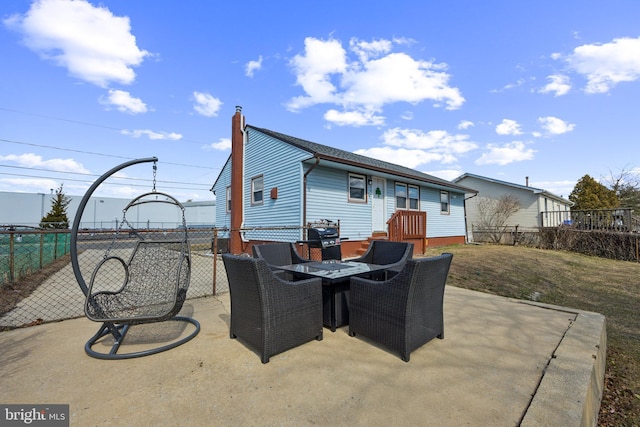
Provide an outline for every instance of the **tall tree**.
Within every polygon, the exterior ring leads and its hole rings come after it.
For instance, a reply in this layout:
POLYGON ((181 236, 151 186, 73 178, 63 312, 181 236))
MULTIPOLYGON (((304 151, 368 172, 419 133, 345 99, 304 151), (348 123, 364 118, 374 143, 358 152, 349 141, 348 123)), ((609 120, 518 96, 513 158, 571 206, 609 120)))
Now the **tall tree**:
POLYGON ((67 216, 66 209, 71 200, 63 193, 63 185, 62 183, 58 189, 57 189, 54 197, 52 197, 52 201, 51 210, 42 219, 40 223, 40 228, 59 229, 69 229, 69 221, 67 216))
POLYGON ((615 191, 608 188, 587 174, 582 177, 576 184, 573 190, 569 196, 569 200, 574 203, 573 210, 613 209, 621 206, 615 191))

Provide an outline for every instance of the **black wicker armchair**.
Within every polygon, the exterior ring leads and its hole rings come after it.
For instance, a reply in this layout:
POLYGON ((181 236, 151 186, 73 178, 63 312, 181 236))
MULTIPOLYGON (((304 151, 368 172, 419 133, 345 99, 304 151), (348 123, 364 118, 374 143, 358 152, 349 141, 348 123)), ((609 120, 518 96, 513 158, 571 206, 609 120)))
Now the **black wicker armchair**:
POLYGON ((254 258, 261 258, 266 261, 270 269, 276 273, 280 277, 284 279, 292 279, 296 276, 285 272, 279 268, 281 266, 309 262, 311 261, 301 257, 298 253, 293 243, 283 242, 281 243, 270 243, 252 246, 252 250, 254 258))
POLYGON ((444 339, 443 304, 445 283, 453 255, 446 253, 436 257, 408 260, 404 268, 395 276, 385 281, 376 281, 360 278, 352 278, 350 285, 350 315, 349 336, 361 335, 379 343, 400 354, 401 359, 408 363, 410 357, 410 353, 435 337, 444 339))
POLYGON ((229 283, 231 306, 230 338, 239 338, 259 351, 262 363, 268 363, 271 356, 295 347, 314 339, 323 340, 322 303, 322 282, 320 278, 310 279, 292 282, 281 279, 269 268, 265 260, 227 254, 222 254, 229 283))
POLYGON ((398 273, 404 266, 407 260, 412 258, 413 250, 413 243, 398 242, 383 240, 373 240, 369 245, 366 252, 360 257, 355 259, 350 259, 350 261, 367 263, 372 264, 385 265, 385 271, 388 275, 379 275, 375 278, 380 279, 384 279, 398 273))

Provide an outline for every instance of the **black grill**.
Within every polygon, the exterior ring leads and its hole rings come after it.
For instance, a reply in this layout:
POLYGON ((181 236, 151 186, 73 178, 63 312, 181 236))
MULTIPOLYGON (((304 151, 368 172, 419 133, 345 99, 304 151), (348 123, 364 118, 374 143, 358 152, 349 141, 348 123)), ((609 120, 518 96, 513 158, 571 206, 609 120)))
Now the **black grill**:
POLYGON ((338 228, 333 225, 333 222, 326 220, 326 226, 323 225, 309 228, 307 241, 309 248, 320 248, 321 250, 323 260, 336 259, 341 259, 341 255, 340 240, 338 228))

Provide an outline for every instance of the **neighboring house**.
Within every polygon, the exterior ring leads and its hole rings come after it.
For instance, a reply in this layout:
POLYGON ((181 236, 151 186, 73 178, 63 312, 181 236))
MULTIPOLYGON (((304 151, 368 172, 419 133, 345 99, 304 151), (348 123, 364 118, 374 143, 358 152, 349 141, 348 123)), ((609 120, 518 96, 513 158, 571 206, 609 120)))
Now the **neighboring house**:
POLYGON ((566 219, 573 203, 568 200, 542 189, 528 186, 528 176, 525 185, 521 185, 481 176, 465 173, 452 181, 455 183, 477 189, 477 195, 467 195, 466 203, 467 227, 469 235, 469 240, 473 240, 472 231, 479 223, 478 201, 482 198, 498 199, 506 195, 514 195, 520 203, 520 209, 507 220, 506 226, 513 227, 518 226, 519 230, 526 231, 536 231, 543 226, 558 226, 566 219))
MULTIPOLYGON (((305 226, 309 223, 324 219, 339 221, 344 255, 354 254, 358 247, 376 232, 393 233, 392 240, 414 241, 416 254, 428 246, 465 242, 464 195, 475 190, 404 167, 268 130, 244 124, 244 117, 239 106, 232 120, 232 152, 212 188, 216 196, 216 226, 231 228, 231 251, 235 253, 246 251, 246 242, 266 238, 246 229, 261 227, 305 226), (388 224, 405 224, 400 230, 394 225, 391 231, 388 224), (243 235, 234 236, 234 230, 244 229, 243 235), (417 223, 420 235, 415 235, 417 223), (398 231, 403 234, 398 238, 398 231)), ((304 238, 299 229, 290 231, 286 236, 280 231, 276 240, 299 240, 304 238)))

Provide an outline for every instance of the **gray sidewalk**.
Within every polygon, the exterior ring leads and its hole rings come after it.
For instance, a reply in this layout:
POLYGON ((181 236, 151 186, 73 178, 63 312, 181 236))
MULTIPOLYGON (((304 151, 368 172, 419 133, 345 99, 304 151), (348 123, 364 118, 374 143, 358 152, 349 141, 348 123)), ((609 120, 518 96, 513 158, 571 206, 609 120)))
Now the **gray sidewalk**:
MULTIPOLYGON (((270 363, 263 365, 258 355, 238 340, 229 339, 229 294, 188 300, 183 310, 201 322, 202 330, 195 339, 171 351, 143 358, 107 362, 86 356, 83 346, 99 325, 83 318, 0 332, 0 404, 70 404, 71 425, 145 426, 310 425, 353 425, 514 426, 572 426, 593 425, 601 397, 606 347, 605 317, 577 310, 518 301, 448 286, 445 295, 445 340, 436 339, 412 353, 409 363, 366 339, 348 337, 348 326, 333 332, 325 328, 323 341, 314 341, 272 357, 270 363)), ((141 343, 173 332, 169 326, 147 325, 132 329, 128 338, 141 343)))

